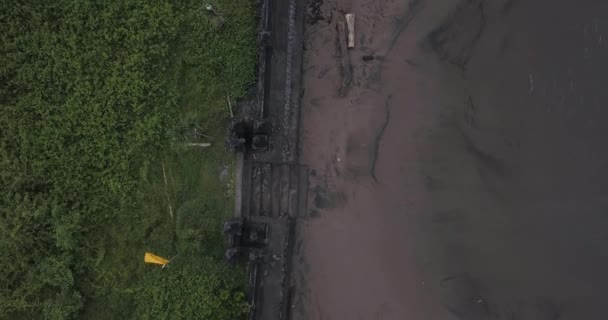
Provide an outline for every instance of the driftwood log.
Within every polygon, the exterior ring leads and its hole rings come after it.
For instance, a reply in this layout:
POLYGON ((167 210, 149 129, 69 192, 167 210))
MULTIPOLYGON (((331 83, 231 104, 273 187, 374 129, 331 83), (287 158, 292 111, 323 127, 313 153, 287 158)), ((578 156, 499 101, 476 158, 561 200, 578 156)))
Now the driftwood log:
POLYGON ((347 43, 347 37, 346 24, 344 21, 340 21, 337 23, 339 46, 339 51, 340 67, 342 76, 342 80, 339 92, 340 96, 345 96, 348 92, 350 88, 353 77, 351 68, 351 64, 349 54, 347 43))
POLYGON ((348 48, 354 48, 355 46, 355 14, 350 13, 345 15, 346 20, 348 29, 348 48))

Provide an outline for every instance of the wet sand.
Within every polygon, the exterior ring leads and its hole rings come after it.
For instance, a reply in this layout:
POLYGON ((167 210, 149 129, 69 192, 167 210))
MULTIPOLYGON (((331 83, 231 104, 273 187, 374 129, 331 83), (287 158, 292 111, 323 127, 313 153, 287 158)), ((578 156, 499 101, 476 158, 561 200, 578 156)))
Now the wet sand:
POLYGON ((291 315, 293 320, 401 319, 605 319, 604 299, 608 277, 608 153, 605 140, 608 135, 608 90, 603 88, 608 76, 608 3, 597 1, 535 0, 469 1, 377 0, 324 0, 319 17, 306 26, 301 124, 300 161, 313 169, 311 218, 298 222, 294 260, 291 315), (357 13, 357 47, 350 52, 355 82, 345 97, 339 97, 340 74, 335 23, 341 11, 357 13), (363 55, 373 55, 375 59, 364 63, 363 55))

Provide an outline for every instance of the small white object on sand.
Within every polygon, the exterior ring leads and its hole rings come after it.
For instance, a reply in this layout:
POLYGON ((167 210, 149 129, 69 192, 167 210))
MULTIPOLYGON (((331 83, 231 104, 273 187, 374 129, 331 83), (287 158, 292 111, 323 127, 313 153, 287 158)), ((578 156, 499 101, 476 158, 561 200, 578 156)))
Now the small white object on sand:
POLYGON ((345 15, 346 20, 348 29, 348 48, 354 48, 355 46, 355 14, 350 13, 345 15))

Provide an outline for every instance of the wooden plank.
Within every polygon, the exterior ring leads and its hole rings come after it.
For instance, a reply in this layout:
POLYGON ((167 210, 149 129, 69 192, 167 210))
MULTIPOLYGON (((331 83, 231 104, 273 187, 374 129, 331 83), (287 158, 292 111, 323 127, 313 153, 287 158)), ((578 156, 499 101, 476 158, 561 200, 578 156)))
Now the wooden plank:
POLYGON ((308 168, 304 167, 305 166, 300 166, 298 171, 299 175, 298 182, 298 206, 297 213, 298 217, 308 217, 308 168))
POLYGON ((289 210, 289 196, 290 178, 289 165, 281 165, 280 176, 280 216, 286 216, 289 210))
POLYGON ((251 189, 252 181, 252 165, 251 161, 245 160, 244 159, 242 171, 241 194, 242 200, 240 201, 241 205, 241 216, 245 217, 251 215, 251 205, 252 187, 251 189))
POLYGON ((338 27, 340 63, 342 78, 341 86, 339 92, 340 96, 345 96, 348 92, 353 78, 352 73, 350 59, 348 50, 347 45, 347 40, 346 27, 345 22, 339 21, 337 25, 338 27))
POLYGON ((298 216, 298 196, 297 189, 295 188, 290 188, 289 191, 289 207, 288 216, 292 218, 294 218, 298 216))
POLYGON ((262 180, 261 167, 256 162, 253 166, 252 171, 251 188, 252 192, 250 216, 259 216, 261 213, 261 187, 262 183, 261 178, 262 180))
POLYGON ((270 215, 271 211, 271 165, 268 163, 264 163, 266 164, 261 165, 261 205, 260 216, 266 216, 270 215))
POLYGON ((348 48, 354 48, 355 46, 355 15, 351 13, 345 15, 346 20, 348 29, 348 48))
POLYGON ((298 181, 299 176, 298 172, 299 166, 297 165, 289 165, 290 169, 289 171, 290 175, 289 194, 289 207, 288 216, 293 217, 297 217, 298 205, 298 181))
POLYGON ((271 182, 270 180, 271 188, 271 203, 270 216, 276 217, 280 215, 280 202, 281 196, 280 198, 281 190, 281 165, 273 165, 271 169, 271 182))

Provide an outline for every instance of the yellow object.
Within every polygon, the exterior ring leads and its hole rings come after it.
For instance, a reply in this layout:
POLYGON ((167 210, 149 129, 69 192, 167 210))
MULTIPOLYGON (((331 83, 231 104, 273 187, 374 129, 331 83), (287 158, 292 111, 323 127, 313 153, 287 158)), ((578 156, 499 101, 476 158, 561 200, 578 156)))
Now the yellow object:
POLYGON ((164 266, 170 262, 170 261, 166 259, 149 252, 146 252, 144 258, 145 263, 156 264, 164 266))

